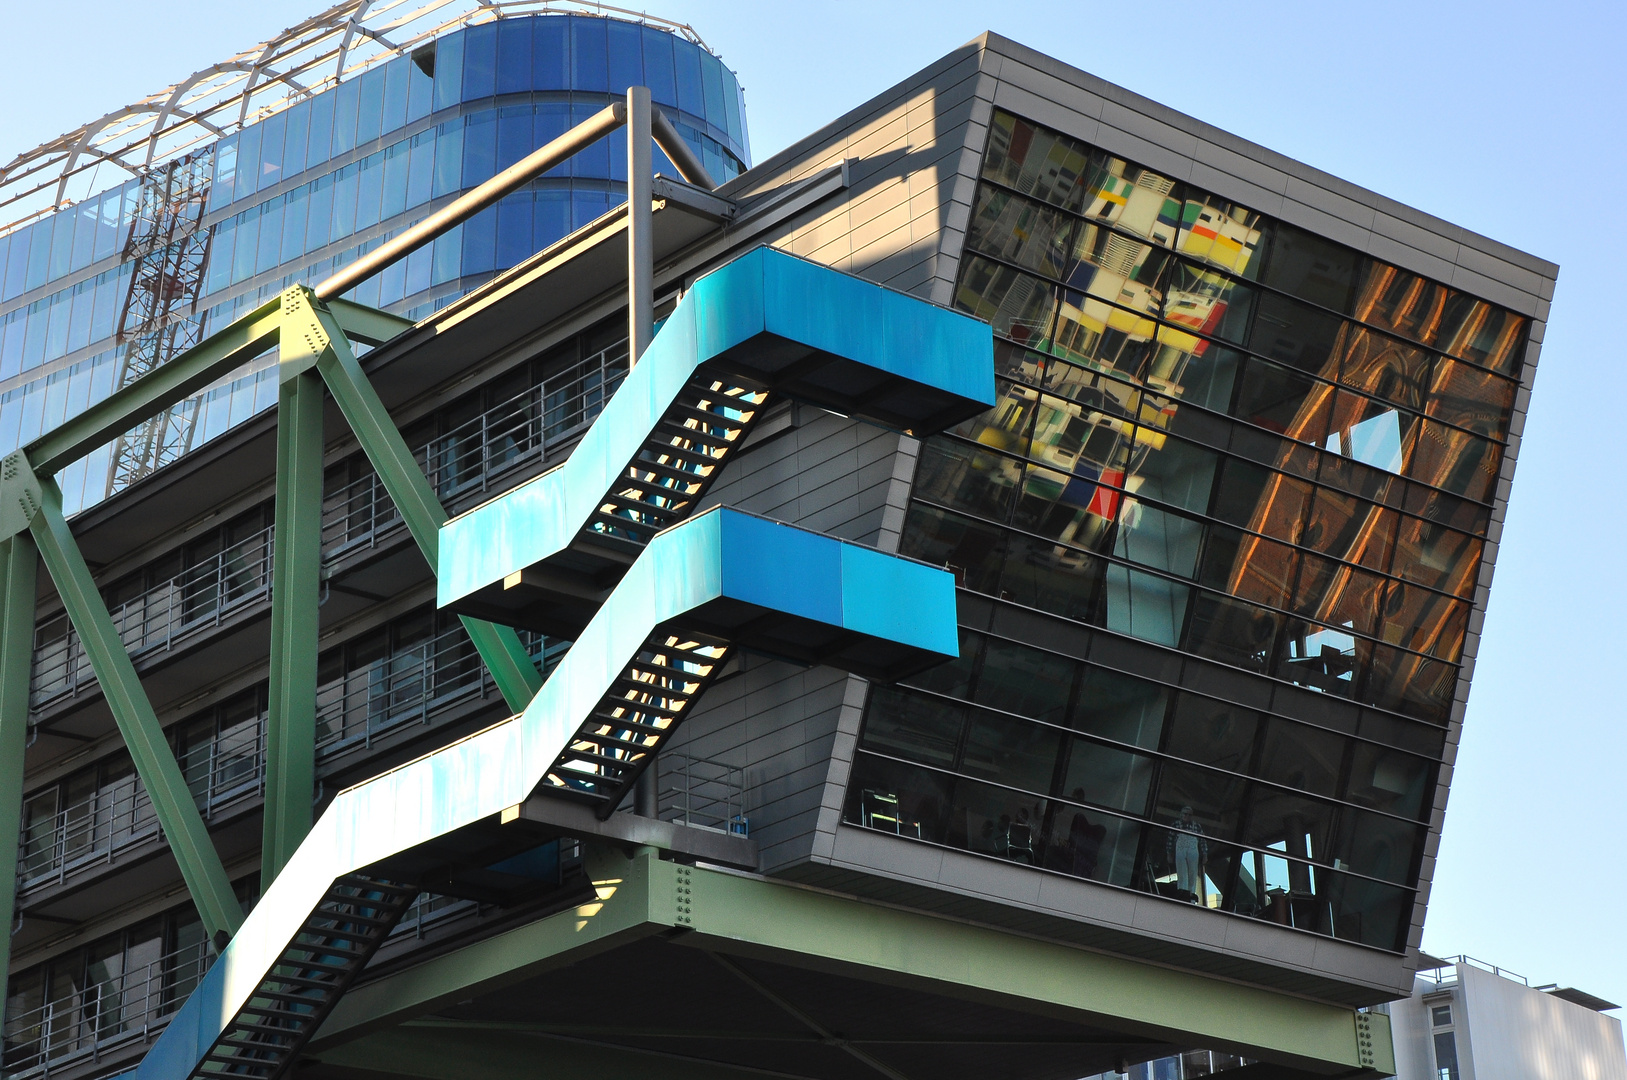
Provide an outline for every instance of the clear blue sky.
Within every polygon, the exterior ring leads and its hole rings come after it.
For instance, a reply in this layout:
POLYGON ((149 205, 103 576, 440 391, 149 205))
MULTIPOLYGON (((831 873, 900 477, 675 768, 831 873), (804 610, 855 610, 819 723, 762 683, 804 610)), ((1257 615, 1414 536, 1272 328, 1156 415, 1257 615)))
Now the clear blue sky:
MULTIPOLYGON (((1627 32, 1627 4, 1405 1, 1195 3, 1179 0, 1144 6, 1089 2, 969 3, 956 0, 840 0, 816 4, 666 0, 653 12, 694 25, 741 76, 759 160, 989 28, 1140 93, 1379 192, 1559 263, 1562 269, 1521 457, 1444 834, 1424 947, 1438 953, 1466 952, 1545 982, 1560 981, 1627 1004, 1627 951, 1619 915, 1627 900, 1626 741, 1618 676, 1627 681, 1627 587, 1620 553, 1627 480, 1614 438, 1627 370, 1607 326, 1627 317, 1605 256, 1627 251, 1620 198, 1627 169, 1627 70, 1619 51, 1627 32)), ((156 90, 312 14, 324 1, 0 2, 0 160, 156 90)))

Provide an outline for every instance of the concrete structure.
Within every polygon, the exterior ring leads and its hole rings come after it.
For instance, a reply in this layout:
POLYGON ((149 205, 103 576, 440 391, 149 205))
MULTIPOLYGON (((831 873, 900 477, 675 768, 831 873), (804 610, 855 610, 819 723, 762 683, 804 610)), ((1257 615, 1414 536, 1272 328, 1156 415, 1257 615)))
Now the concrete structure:
MULTIPOLYGON (((1394 1071, 1384 1002, 1410 993, 1451 770, 1555 267, 1178 115, 1017 44, 987 34, 721 187, 689 162, 636 197, 415 322, 296 286, 10 457, 0 507, 11 584, 0 644, 0 748, 23 819, 7 1039, 10 1070, 94 1077, 140 1064, 147 1075, 425 1076, 564 1074, 1075 1077, 1195 1048, 1248 1059, 1245 1076, 1383 1076, 1394 1071), (279 401, 66 522, 49 479, 85 453, 276 345, 279 401), (953 576, 958 637, 950 653, 939 593, 953 576), (608 362, 660 324, 631 373, 608 362), (786 523, 730 542, 751 514, 786 523)), ((636 86, 588 123, 628 127, 629 162, 661 128, 636 86)))
POLYGON ((1611 1080, 1627 1077, 1627 1060, 1620 1019, 1606 1014, 1620 1007, 1571 987, 1530 987, 1524 978, 1465 957, 1433 962, 1421 971, 1412 997, 1388 1006, 1395 1039, 1397 1080, 1555 1080, 1584 1077, 1611 1080))

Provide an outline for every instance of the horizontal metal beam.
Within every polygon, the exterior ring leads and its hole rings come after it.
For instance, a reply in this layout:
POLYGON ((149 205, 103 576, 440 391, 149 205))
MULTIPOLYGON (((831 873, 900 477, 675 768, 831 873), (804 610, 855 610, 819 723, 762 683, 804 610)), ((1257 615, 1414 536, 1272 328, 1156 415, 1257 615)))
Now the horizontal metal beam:
POLYGON ((717 185, 699 158, 660 109, 653 109, 652 114, 652 134, 655 142, 665 152, 684 180, 708 190, 714 189, 717 185))
POLYGON ((23 447, 34 472, 45 478, 205 387, 278 344, 278 331, 281 323, 280 298, 273 298, 197 345, 150 372, 23 447))
POLYGON ((319 1055, 365 1032, 399 1024, 452 1003, 495 991, 634 940, 664 934, 676 945, 776 961, 1070 1020, 1142 1041, 1226 1049, 1311 1075, 1374 1078, 1393 1075, 1395 1062, 1385 1017, 1214 978, 759 877, 667 862, 643 853, 628 860, 605 848, 590 848, 588 867, 601 899, 483 940, 356 988, 337 1007, 310 1046, 319 1055))
POLYGON ((618 128, 625 122, 625 103, 612 104, 397 236, 319 283, 313 291, 321 300, 337 297, 368 277, 409 254, 548 170, 568 159, 618 128))
POLYGON ((338 298, 327 300, 327 305, 335 320, 351 341, 376 346, 394 338, 416 325, 412 320, 361 304, 338 298))

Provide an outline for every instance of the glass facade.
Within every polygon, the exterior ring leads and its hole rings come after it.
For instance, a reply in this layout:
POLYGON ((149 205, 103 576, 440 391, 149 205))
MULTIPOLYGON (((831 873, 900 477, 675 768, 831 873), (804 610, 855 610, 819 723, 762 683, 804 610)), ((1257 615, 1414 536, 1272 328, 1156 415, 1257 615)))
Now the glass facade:
POLYGON ((848 821, 1389 949, 1401 948, 1524 349, 1526 319, 1005 113, 995 113, 962 261, 955 305, 994 324, 999 402, 991 411, 923 444, 902 551, 953 570, 963 589, 1080 624, 1067 643, 1019 643, 966 627, 961 660, 901 687, 873 690, 846 811, 848 821))
MULTIPOLYGON (((219 328, 293 283, 318 281, 594 113, 632 85, 643 84, 719 182, 737 175, 750 163, 743 103, 737 80, 718 58, 692 42, 650 26, 593 15, 509 17, 459 30, 262 120, 206 148, 201 286, 184 311, 192 340, 219 328)), ((139 229, 140 184, 134 180, 0 237, 0 452, 9 452, 109 394, 124 378, 136 259, 126 256, 133 229, 139 229)), ((419 318, 617 205, 625 198, 625 156, 612 136, 349 293, 358 301, 419 318)), ((175 426, 185 430, 185 447, 196 446, 276 401, 275 357, 267 357, 178 409, 175 426)), ((109 492, 109 450, 66 468, 59 478, 70 511, 96 501, 109 492)), ((674 177, 678 172, 656 148, 656 169, 674 177)))

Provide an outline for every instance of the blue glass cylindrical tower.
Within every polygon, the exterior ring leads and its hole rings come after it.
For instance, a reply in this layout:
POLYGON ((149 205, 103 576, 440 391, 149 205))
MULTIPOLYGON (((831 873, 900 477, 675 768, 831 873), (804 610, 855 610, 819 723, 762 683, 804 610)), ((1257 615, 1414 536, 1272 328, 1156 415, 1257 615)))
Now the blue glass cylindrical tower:
MULTIPOLYGON (((204 268, 189 319, 205 335, 296 282, 312 283, 376 246, 622 96, 630 85, 644 85, 719 183, 741 173, 750 160, 743 101, 737 80, 718 58, 694 42, 654 26, 592 14, 515 16, 459 29, 261 120, 197 153, 209 179, 202 227, 204 268)), ((14 449, 111 392, 119 381, 123 346, 115 341, 135 266, 123 251, 135 220, 141 182, 134 180, 0 237, 0 453, 14 449)), ((613 135, 352 291, 350 298, 416 318, 427 314, 624 201, 626 175, 621 139, 613 135)), ((192 402, 188 445, 197 445, 274 402, 275 371, 264 361, 192 402)), ((61 476, 70 508, 97 501, 108 464, 94 455, 61 476)), ((677 171, 657 148, 656 170, 676 177, 677 171)))

